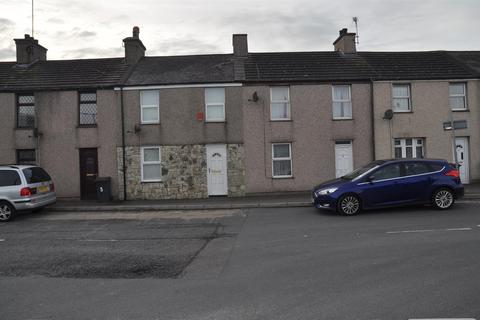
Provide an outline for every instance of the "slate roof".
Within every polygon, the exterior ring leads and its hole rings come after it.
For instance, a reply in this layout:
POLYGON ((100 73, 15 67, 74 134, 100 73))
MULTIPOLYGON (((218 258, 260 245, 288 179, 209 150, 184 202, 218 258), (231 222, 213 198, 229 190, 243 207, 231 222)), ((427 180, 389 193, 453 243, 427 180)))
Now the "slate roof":
POLYGON ((125 84, 126 85, 160 85, 181 84, 204 83, 213 83, 234 82, 234 75, 232 58, 233 54, 217 54, 215 55, 201 55, 179 56, 151 57, 145 57, 137 64, 125 84))
POLYGON ((296 52, 274 53, 250 53, 248 59, 245 63, 246 82, 297 81, 316 81, 355 80, 406 80, 471 78, 475 76, 470 69, 457 61, 445 51, 430 51, 428 52, 358 52, 354 54, 345 54, 338 52, 296 52))
MULTIPOLYGON (((338 52, 318 52, 250 53, 244 61, 246 83, 265 82, 352 81, 383 80, 461 79, 476 78, 480 77, 480 51, 450 51, 406 52, 358 52, 354 54, 345 54, 338 52)), ((16 66, 15 62, 0 62, 0 91, 45 90, 109 88, 123 84, 129 86, 235 82, 234 65, 234 58, 232 54, 145 57, 131 70, 122 58, 64 60, 55 60, 38 62, 27 68, 16 66)))
POLYGON ((453 57, 460 62, 466 67, 470 69, 476 76, 480 77, 480 51, 449 51, 448 53, 453 57))
POLYGON ((375 71, 375 80, 411 80, 434 79, 448 79, 469 78, 473 77, 472 72, 459 63, 444 51, 428 51, 424 52, 359 52, 358 55, 362 57, 375 71))
POLYGON ((126 74, 128 67, 123 58, 110 58, 106 59, 91 59, 61 60, 39 61, 28 67, 17 67, 15 62, 0 62, 0 91, 17 91, 33 89, 38 90, 46 90, 96 88, 105 88, 112 87, 122 82, 123 78, 126 74))
POLYGON ((356 80, 369 79, 375 72, 360 55, 354 54, 346 54, 331 51, 333 52, 293 52, 271 53, 250 53, 245 65, 245 73, 246 81, 304 81, 321 80, 325 81, 338 80, 356 80))

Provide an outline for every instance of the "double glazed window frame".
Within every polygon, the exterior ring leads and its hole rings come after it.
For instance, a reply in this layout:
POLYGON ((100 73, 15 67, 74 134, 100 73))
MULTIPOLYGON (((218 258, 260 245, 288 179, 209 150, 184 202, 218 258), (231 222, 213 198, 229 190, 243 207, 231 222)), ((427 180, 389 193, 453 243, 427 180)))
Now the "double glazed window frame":
POLYGON ((291 119, 291 114, 290 93, 290 87, 288 86, 273 86, 271 87, 270 88, 270 121, 290 121, 291 119), (285 117, 274 117, 273 109, 275 104, 285 104, 286 106, 286 113, 285 117), (273 98, 275 89, 276 90, 282 90, 280 89, 286 90, 286 99, 278 100, 273 98))
POLYGON ((332 85, 332 116, 334 120, 349 120, 353 119, 353 114, 352 93, 352 89, 350 84, 334 84, 336 85, 332 85), (335 99, 335 89, 344 88, 348 88, 348 98, 346 99, 335 99), (341 110, 341 114, 343 114, 343 116, 335 116, 335 110, 336 104, 340 104, 341 110), (345 116, 345 104, 350 104, 350 114, 345 116))
POLYGON ((449 85, 449 106, 452 111, 464 111, 468 110, 467 93, 467 83, 465 82, 450 82, 449 85), (450 102, 452 98, 463 98, 463 108, 454 108, 450 102), (451 87, 454 86, 460 86, 458 85, 462 85, 463 89, 463 94, 452 94, 451 91, 451 87))
POLYGON ((141 181, 144 182, 161 182, 162 180, 162 175, 161 154, 161 147, 159 146, 144 146, 140 148, 141 168, 141 181), (160 178, 157 179, 153 178, 145 178, 144 173, 145 175, 144 168, 145 165, 158 165, 159 167, 159 174, 160 178), (145 155, 144 151, 147 149, 154 149, 158 150, 159 157, 158 161, 145 161, 145 155))
POLYGON ((272 143, 272 178, 276 179, 280 178, 291 178, 293 177, 293 173, 292 152, 292 143, 288 142, 279 142, 277 143, 272 143), (289 161, 290 163, 290 175, 276 175, 275 172, 274 165, 275 161, 289 161), (289 156, 287 157, 275 157, 275 146, 279 146, 280 145, 288 145, 289 147, 289 156))
POLYGON ((97 92, 93 90, 91 91, 79 91, 78 94, 78 123, 79 127, 93 127, 97 126, 98 107, 97 104, 97 92), (95 114, 90 114, 88 115, 93 115, 93 121, 85 121, 87 122, 82 121, 82 106, 88 106, 86 105, 90 105, 91 109, 94 105, 95 110, 95 114), (82 95, 88 95, 86 94, 91 95, 89 94, 94 94, 95 96, 95 100, 82 100, 82 95))
POLYGON ((36 125, 37 119, 36 120, 36 115, 35 96, 33 92, 21 92, 23 93, 18 93, 14 96, 16 96, 16 128, 19 129, 34 129, 36 125), (20 122, 20 109, 25 107, 28 108, 28 107, 33 108, 33 124, 31 125, 21 125, 20 122), (32 97, 32 103, 28 102, 29 103, 22 102, 22 97, 32 97))
POLYGON ((226 91, 224 87, 208 87, 210 88, 205 88, 204 92, 205 98, 205 122, 225 122, 226 118, 225 109, 225 97, 226 91), (223 90, 223 101, 215 101, 213 102, 209 101, 209 93, 214 93, 212 92, 216 90, 223 90), (211 116, 211 112, 209 112, 209 107, 219 107, 217 106, 222 106, 222 117, 218 117, 216 118, 211 116))
POLYGON ((158 90, 153 89, 149 90, 141 90, 139 100, 140 98, 140 123, 143 124, 159 124, 160 122, 160 91, 158 90), (152 109, 156 110, 156 119, 144 120, 144 110, 147 109, 152 109), (155 104, 144 104, 144 100, 143 95, 147 93, 152 93, 154 94, 154 98, 156 98, 155 104))
POLYGON ((412 112, 412 92, 411 85, 410 83, 402 82, 391 83, 391 94, 392 100, 391 98, 392 108, 393 112, 398 113, 408 113, 412 112), (395 104, 395 100, 407 100, 408 104, 408 106, 407 110, 397 109, 395 104), (395 88, 398 87, 405 87, 407 88, 407 92, 408 94, 403 96, 397 95, 395 95, 395 88))
POLYGON ((413 159, 418 158, 420 159, 425 157, 425 138, 421 137, 415 137, 411 138, 395 138, 393 139, 394 149, 394 158, 401 159, 413 159), (412 150, 412 157, 407 157, 407 148, 411 148, 412 150), (398 147, 401 151, 401 157, 397 157, 396 154, 396 149, 398 149, 398 147), (420 148, 422 153, 420 157, 419 157, 417 153, 419 147, 420 148), (407 145, 407 140, 412 140, 412 141, 411 145, 407 145), (399 144, 395 144, 398 140, 399 144), (418 142, 421 141, 421 143, 418 142))

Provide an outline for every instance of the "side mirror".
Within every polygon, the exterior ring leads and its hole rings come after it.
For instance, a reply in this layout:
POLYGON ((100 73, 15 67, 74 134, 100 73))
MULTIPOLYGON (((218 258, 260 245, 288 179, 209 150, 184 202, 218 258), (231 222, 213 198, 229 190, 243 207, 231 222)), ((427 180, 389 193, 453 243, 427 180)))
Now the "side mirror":
POLYGON ((371 175, 372 176, 367 177, 366 181, 370 183, 371 183, 375 180, 375 176, 371 175))

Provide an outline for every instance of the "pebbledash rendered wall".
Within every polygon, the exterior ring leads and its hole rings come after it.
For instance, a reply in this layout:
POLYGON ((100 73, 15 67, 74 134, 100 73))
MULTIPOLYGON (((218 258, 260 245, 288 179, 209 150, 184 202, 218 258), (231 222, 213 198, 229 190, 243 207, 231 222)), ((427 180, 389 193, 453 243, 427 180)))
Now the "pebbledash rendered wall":
MULTIPOLYGON (((126 161, 127 171, 126 175, 127 193, 127 199, 131 200, 144 199, 148 200, 163 199, 183 199, 208 198, 206 145, 179 145, 175 146, 160 146, 162 182, 141 182, 141 164, 140 147, 134 146, 126 147, 126 161)), ((227 153, 228 197, 245 196, 245 161, 244 148, 242 144, 227 144, 227 153)), ((122 148, 117 148, 119 191, 118 198, 123 200, 123 165, 122 148)))

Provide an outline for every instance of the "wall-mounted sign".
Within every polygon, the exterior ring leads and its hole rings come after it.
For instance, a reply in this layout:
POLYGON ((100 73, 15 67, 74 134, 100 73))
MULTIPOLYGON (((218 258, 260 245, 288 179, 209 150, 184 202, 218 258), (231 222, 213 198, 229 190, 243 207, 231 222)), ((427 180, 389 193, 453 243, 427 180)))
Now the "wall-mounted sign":
MULTIPOLYGON (((467 129, 467 120, 455 120, 454 122, 453 120, 455 130, 462 129, 467 129)), ((451 120, 443 123, 443 129, 447 131, 448 130, 452 130, 451 120)))

